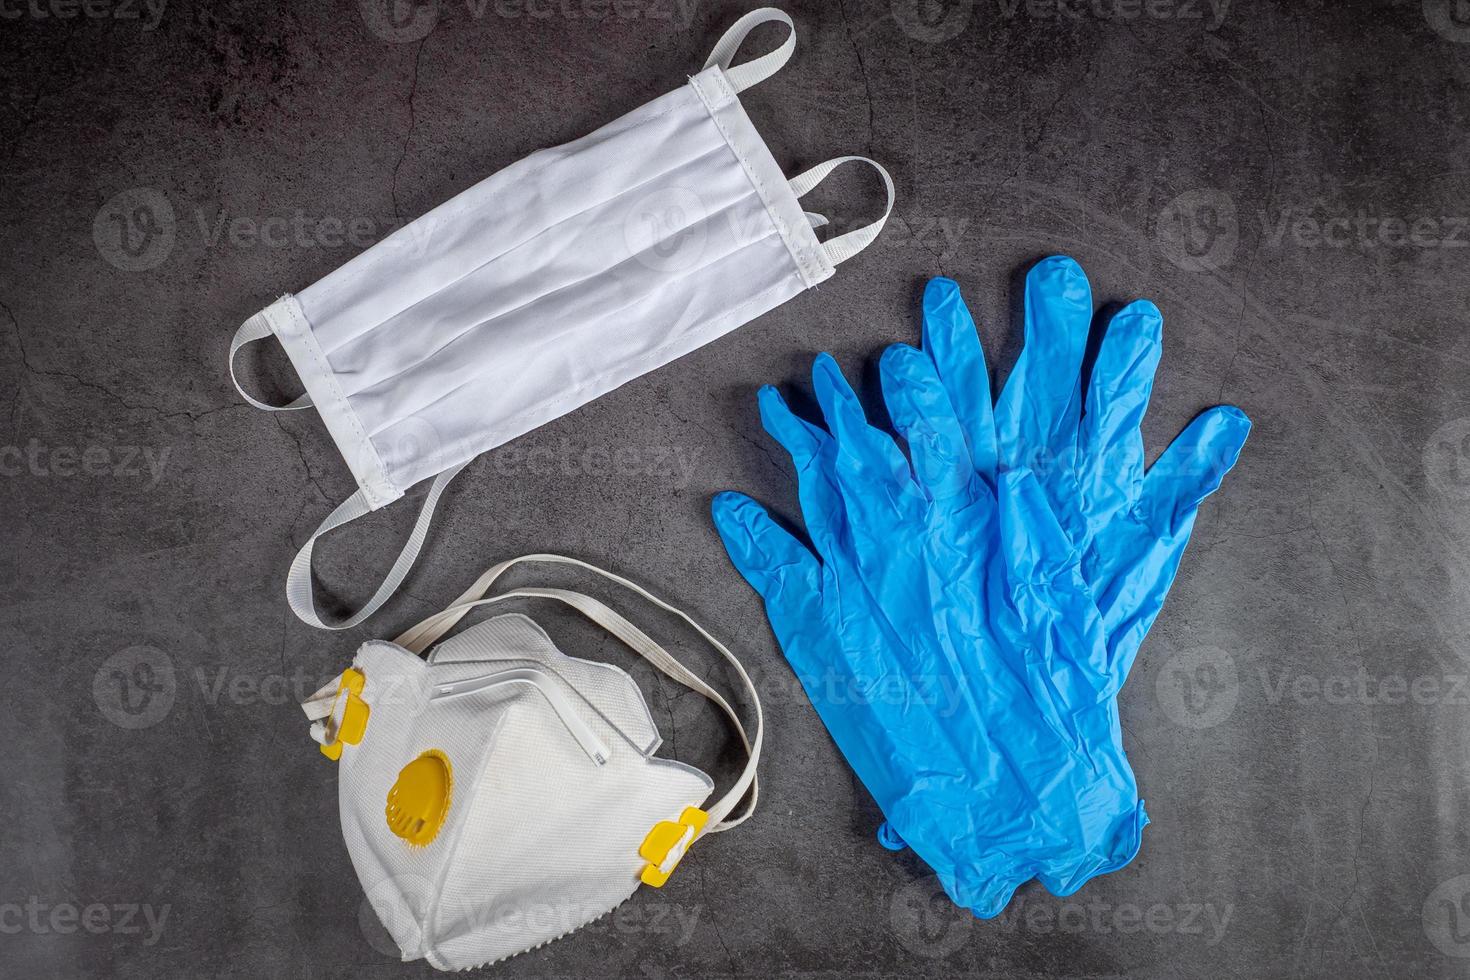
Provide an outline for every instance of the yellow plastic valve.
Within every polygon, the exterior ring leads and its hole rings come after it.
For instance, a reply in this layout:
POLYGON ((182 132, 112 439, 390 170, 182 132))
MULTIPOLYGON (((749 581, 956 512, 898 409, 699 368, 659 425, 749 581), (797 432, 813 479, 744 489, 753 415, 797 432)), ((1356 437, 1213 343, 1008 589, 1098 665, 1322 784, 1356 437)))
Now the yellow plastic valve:
POLYGON ((403 767, 388 794, 385 812, 388 827, 392 833, 414 846, 425 846, 434 840, 446 819, 452 796, 452 767, 447 756, 440 750, 430 749, 403 767))

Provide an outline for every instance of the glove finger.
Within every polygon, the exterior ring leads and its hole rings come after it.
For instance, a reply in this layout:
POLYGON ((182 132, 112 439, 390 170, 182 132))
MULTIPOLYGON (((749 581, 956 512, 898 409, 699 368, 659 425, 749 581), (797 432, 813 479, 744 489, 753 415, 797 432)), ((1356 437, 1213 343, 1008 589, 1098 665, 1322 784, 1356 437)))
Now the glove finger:
POLYGON ((799 472, 822 450, 831 437, 818 427, 796 416, 791 410, 778 390, 772 386, 766 384, 758 391, 757 398, 761 421, 765 431, 787 451, 799 472))
MULTIPOLYGON (((867 617, 842 613, 841 600, 825 602, 827 573, 812 553, 770 517, 764 507, 744 494, 728 491, 716 495, 711 504, 713 520, 732 563, 764 601, 768 621, 788 662, 830 728, 842 718, 830 719, 823 699, 830 678, 854 676, 854 665, 846 643, 856 629, 860 634, 867 617)), ((877 644, 859 643, 858 650, 877 649, 877 644)))
POLYGON ((1065 256, 1053 256, 1038 263, 1026 276, 1023 349, 996 406, 997 432, 1001 460, 1010 467, 1029 467, 1044 477, 1056 467, 1070 468, 1073 464, 1081 409, 1080 376, 1092 315, 1092 297, 1086 276, 1075 261, 1065 256))
POLYGON ((1219 406, 1202 413, 1173 442, 1145 476, 1143 493, 1136 511, 1142 522, 1128 521, 1122 527, 1133 531, 1118 542, 1118 551, 1127 561, 1098 566, 1094 590, 1112 651, 1111 673, 1117 688, 1125 680, 1143 640, 1162 607, 1188 543, 1200 502, 1218 487, 1225 473, 1234 465, 1251 426, 1247 416, 1234 406, 1219 406))
POLYGON ((1236 461, 1252 425, 1245 413, 1233 406, 1216 406, 1198 415, 1164 452, 1149 470, 1144 479, 1139 512, 1156 532, 1168 532, 1191 518, 1202 500, 1215 491, 1236 461))
POLYGON ((1118 505, 1135 498, 1141 488, 1145 463, 1141 424, 1146 411, 1162 349, 1162 317, 1153 303, 1142 299, 1120 310, 1109 322, 1094 365, 1086 397, 1086 411, 1082 421, 1081 452, 1087 468, 1082 486, 1091 489, 1087 499, 1113 504, 1104 508, 1106 513, 1093 515, 1094 520, 1110 518, 1118 505))
POLYGON ((995 423, 988 371, 975 322, 963 300, 958 284, 949 278, 935 277, 926 286, 923 299, 923 346, 948 392, 957 417, 964 433, 975 470, 993 483, 997 457, 995 423))
POLYGON ((1114 683, 1120 688, 1145 637, 1162 608, 1191 535, 1201 501, 1214 491, 1237 459, 1251 424, 1239 409, 1223 405, 1202 413, 1174 441, 1143 478, 1143 491, 1132 518, 1119 518, 1113 561, 1099 562, 1094 570, 1093 588, 1112 650, 1114 683))
MULTIPOLYGON (((820 581, 831 585, 829 613, 840 620, 840 626, 822 626, 846 652, 829 653, 832 663, 847 663, 846 675, 859 680, 884 675, 886 659, 895 656, 902 644, 889 634, 881 597, 894 601, 899 591, 896 580, 913 566, 893 560, 892 512, 885 512, 876 519, 861 512, 865 502, 875 495, 859 484, 854 495, 856 502, 845 497, 837 472, 838 441, 823 430, 795 416, 777 390, 768 386, 759 392, 762 419, 767 431, 788 449, 796 466, 800 501, 807 531, 821 560, 820 581)), ((783 630, 794 629, 772 621, 789 659, 799 672, 806 670, 813 655, 794 653, 783 630)), ((806 620, 819 625, 815 613, 806 620)))
POLYGON ((837 476, 850 511, 868 513, 879 518, 901 518, 915 512, 922 504, 922 496, 914 482, 907 460, 889 435, 868 424, 861 404, 832 356, 823 352, 813 364, 814 391, 836 444, 834 457, 837 476))
POLYGON ((820 566, 812 552, 772 519, 763 506, 744 494, 727 491, 718 494, 712 499, 711 510, 716 528, 733 564, 751 586, 770 605, 780 606, 782 614, 805 614, 812 599, 820 595, 820 566))
POLYGON ((886 349, 880 360, 880 375, 889 415, 897 431, 907 442, 917 482, 933 500, 941 501, 960 496, 967 496, 976 472, 962 427, 950 397, 930 358, 909 345, 896 344, 886 349))
POLYGON ((791 455, 798 479, 798 494, 807 531, 823 561, 831 564, 848 544, 843 500, 832 462, 837 447, 827 432, 795 416, 777 389, 765 385, 758 395, 763 426, 791 455))
MULTIPOLYGON (((924 724, 928 713, 916 708, 930 692, 902 665, 902 645, 868 603, 861 581, 852 577, 849 563, 847 585, 828 592, 823 587, 833 573, 833 566, 822 567, 812 553, 775 522, 760 504, 743 494, 728 491, 716 495, 711 504, 713 520, 734 566, 764 600, 769 622, 796 676, 854 768, 867 779, 893 765, 893 753, 863 734, 893 730, 896 725, 924 724)), ((927 757, 935 761, 948 750, 946 736, 935 730, 922 740, 927 757)))

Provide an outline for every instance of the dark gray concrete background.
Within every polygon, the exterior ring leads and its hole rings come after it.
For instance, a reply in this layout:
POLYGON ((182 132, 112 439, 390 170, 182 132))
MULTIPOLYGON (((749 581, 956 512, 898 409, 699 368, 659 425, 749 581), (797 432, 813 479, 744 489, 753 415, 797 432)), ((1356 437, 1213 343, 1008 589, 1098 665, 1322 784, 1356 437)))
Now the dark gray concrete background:
MULTIPOLYGON (((363 638, 392 635, 446 602, 494 560, 549 549, 611 565, 682 601, 740 653, 764 690, 768 727, 761 812, 746 828, 703 842, 663 891, 642 890, 619 915, 494 969, 503 976, 1463 977, 1470 973, 1470 331, 1470 9, 1462 2, 1263 3, 1240 0, 978 0, 973 4, 797 2, 798 52, 786 70, 745 97, 749 111, 788 171, 849 151, 887 162, 899 187, 893 222, 876 245, 816 291, 476 463, 454 486, 405 596, 349 635, 314 632, 288 613, 282 579, 295 548, 354 484, 314 413, 272 418, 241 403, 226 377, 226 345, 238 322, 282 292, 304 287, 395 227, 535 148, 576 137, 684 81, 746 4, 559 0, 357 4, 1 0, 0 363, 3 367, 4 693, 0 741, 0 975, 20 977, 394 977, 432 974, 388 957, 340 841, 333 769, 309 740, 295 701, 343 665, 363 638), (1122 697, 1129 751, 1153 819, 1137 861, 1062 901, 1028 885, 1001 919, 983 923, 948 907, 921 865, 873 843, 879 815, 797 690, 755 599, 724 557, 706 513, 713 492, 738 487, 795 515, 790 465, 758 429, 753 393, 768 381, 801 395, 812 355, 830 349, 871 392, 876 353, 916 334, 915 301, 926 277, 942 272, 962 282, 1003 375, 1019 344, 1014 282, 1033 260, 1060 251, 1080 259, 1101 303, 1148 295, 1165 311, 1166 351, 1146 428, 1154 453, 1203 406, 1233 401, 1256 421, 1241 463, 1203 512, 1177 584, 1122 697), (583 462, 620 446, 636 451, 612 477, 583 462)), ((363 598, 412 522, 403 504, 326 541, 318 576, 342 606, 363 598)), ((728 779, 737 760, 717 714, 633 666, 677 755, 728 779)), ((567 650, 630 665, 630 655, 557 610, 533 609, 567 650)), ((848 224, 874 213, 877 190, 859 173, 822 188, 815 203, 848 224)), ((710 662, 684 631, 586 580, 556 576, 610 597, 700 665, 710 662)), ((279 358, 250 358, 250 377, 289 387, 279 358)))

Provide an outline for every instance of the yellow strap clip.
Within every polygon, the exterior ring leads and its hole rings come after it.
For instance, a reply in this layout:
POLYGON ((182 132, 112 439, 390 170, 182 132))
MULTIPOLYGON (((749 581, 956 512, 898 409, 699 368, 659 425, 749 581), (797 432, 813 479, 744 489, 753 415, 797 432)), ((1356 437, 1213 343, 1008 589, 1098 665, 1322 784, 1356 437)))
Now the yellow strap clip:
POLYGON ((331 741, 320 745, 321 754, 335 761, 341 758, 343 744, 359 744, 363 737, 370 713, 370 707, 361 697, 365 684, 365 674, 354 668, 347 668, 341 674, 331 716, 336 716, 338 703, 342 704, 341 721, 336 725, 335 736, 331 741), (345 694, 345 704, 342 700, 345 694))
POLYGON ((641 873, 642 883, 660 889, 667 881, 695 839, 707 824, 710 815, 705 811, 695 807, 686 807, 677 822, 661 821, 652 828, 639 849, 640 856, 650 862, 641 873))

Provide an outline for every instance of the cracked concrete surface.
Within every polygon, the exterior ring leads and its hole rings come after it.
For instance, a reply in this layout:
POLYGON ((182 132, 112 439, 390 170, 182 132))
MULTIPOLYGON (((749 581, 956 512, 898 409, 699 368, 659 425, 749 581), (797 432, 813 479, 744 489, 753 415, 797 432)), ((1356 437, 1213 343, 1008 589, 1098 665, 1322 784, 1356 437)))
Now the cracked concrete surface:
MULTIPOLYGON (((399 225, 534 149, 574 138, 681 83, 746 4, 677 2, 166 5, 39 2, 2 11, 0 357, 9 408, 0 459, 9 551, 0 628, 9 667, 0 731, 8 760, 0 791, 0 975, 69 978, 430 976, 390 958, 340 842, 333 768, 314 751, 295 703, 342 667, 363 638, 394 635, 449 600, 488 564, 518 553, 551 549, 608 565, 681 602, 739 653, 762 690, 768 726, 760 812, 746 827, 704 841, 663 891, 644 890, 612 917, 492 971, 506 977, 1465 977, 1470 966, 1470 232, 1470 29, 1448 0, 1360 3, 799 2, 795 59, 743 101, 788 172, 852 151, 888 164, 899 189, 894 219, 879 241, 818 290, 475 463, 448 494, 423 559, 388 610, 346 635, 311 631, 288 613, 281 587, 292 554, 353 483, 314 412, 268 417, 240 401, 224 362, 234 326, 280 293, 304 287, 399 225), (1238 403, 1256 424, 1239 466, 1202 512, 1190 553, 1121 701, 1129 751, 1153 820, 1137 861, 1062 900, 1027 885, 1000 919, 982 922, 949 907, 920 863, 876 846, 879 813, 827 738, 774 643, 757 600, 727 563, 706 515, 712 493, 738 487, 797 518, 791 466, 759 429, 753 393, 774 382, 809 412, 808 366, 817 350, 834 352, 881 418, 873 367, 886 344, 916 340, 915 298, 931 274, 962 282, 1001 381, 1019 346, 1018 280, 1032 261, 1058 251, 1080 259, 1101 305, 1148 295, 1164 310, 1166 349, 1145 430, 1153 454, 1204 406, 1238 403), (590 463, 621 447, 631 462, 611 474, 590 463)), ((533 609, 564 649, 626 665, 651 697, 668 752, 728 780, 740 761, 717 711, 673 689, 584 622, 533 609)), ((366 597, 412 523, 411 503, 377 514, 318 546, 317 576, 339 611, 366 597)), ((881 204, 867 176, 840 172, 808 199, 841 229, 857 226, 881 204)), ((609 598, 700 666, 718 673, 686 630, 581 578, 555 577, 609 598)), ((278 354, 243 356, 248 381, 278 397, 293 383, 278 354)))

